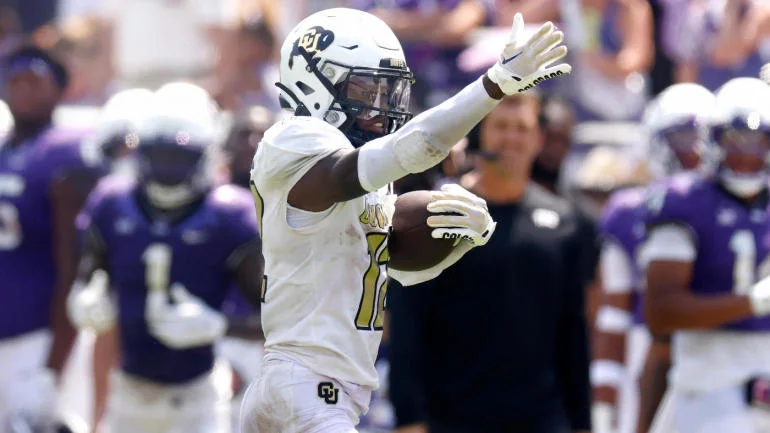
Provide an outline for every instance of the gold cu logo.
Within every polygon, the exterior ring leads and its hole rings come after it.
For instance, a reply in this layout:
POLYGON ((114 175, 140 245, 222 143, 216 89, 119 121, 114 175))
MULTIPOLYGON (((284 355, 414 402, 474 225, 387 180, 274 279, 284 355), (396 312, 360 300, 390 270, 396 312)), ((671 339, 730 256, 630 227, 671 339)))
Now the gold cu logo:
POLYGON ((317 387, 318 397, 322 398, 326 403, 332 405, 337 404, 338 400, 338 395, 339 389, 335 388, 332 382, 320 382, 317 387))
POLYGON ((318 47, 318 42, 321 35, 312 27, 306 34, 301 37, 299 43, 298 42, 299 47, 303 48, 307 53, 311 54, 317 51, 318 47))
POLYGON ((315 26, 306 30, 304 34, 295 40, 289 62, 289 67, 293 68, 294 56, 302 55, 309 64, 317 52, 323 51, 329 47, 334 40, 334 33, 319 26, 315 26))

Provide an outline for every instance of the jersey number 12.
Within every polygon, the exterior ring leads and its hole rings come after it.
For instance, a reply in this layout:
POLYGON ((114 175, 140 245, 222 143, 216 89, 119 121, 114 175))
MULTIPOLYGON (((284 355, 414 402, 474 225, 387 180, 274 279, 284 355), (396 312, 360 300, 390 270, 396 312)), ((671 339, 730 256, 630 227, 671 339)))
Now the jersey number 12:
POLYGON ((362 330, 383 330, 385 303, 387 292, 387 278, 384 278, 389 257, 387 246, 387 233, 369 233, 367 237, 369 260, 369 266, 363 276, 363 291, 355 321, 356 328, 362 330))

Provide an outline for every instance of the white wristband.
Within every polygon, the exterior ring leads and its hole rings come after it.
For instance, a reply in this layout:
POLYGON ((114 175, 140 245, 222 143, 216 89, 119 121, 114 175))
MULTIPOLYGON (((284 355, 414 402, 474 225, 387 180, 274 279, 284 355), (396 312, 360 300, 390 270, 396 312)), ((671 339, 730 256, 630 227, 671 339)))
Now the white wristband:
POLYGON ((596 402, 591 407, 592 432, 597 433, 608 433, 613 431, 615 412, 615 407, 609 403, 605 402, 596 402))
POLYGON ((601 386, 618 387, 625 375, 625 367, 620 362, 604 359, 592 361, 590 369, 590 381, 593 386, 601 386))
POLYGON ((596 324, 596 329, 603 332, 618 334, 624 334, 631 328, 633 321, 633 317, 631 313, 623 309, 617 307, 604 305, 600 307, 597 313, 596 324))

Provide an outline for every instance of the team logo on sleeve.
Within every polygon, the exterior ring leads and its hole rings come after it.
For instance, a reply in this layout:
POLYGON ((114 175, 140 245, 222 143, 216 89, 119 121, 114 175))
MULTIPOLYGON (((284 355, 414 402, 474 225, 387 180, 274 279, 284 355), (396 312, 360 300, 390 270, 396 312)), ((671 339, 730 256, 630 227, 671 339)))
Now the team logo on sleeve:
POLYGON ((335 388, 333 382, 319 382, 317 389, 318 397, 323 398, 324 402, 330 405, 335 405, 338 401, 338 397, 339 389, 335 388))
POLYGON ((301 54, 309 64, 317 52, 323 51, 330 46, 334 39, 334 33, 319 26, 314 26, 310 28, 294 42, 293 47, 289 61, 289 68, 293 68, 293 57, 301 54))

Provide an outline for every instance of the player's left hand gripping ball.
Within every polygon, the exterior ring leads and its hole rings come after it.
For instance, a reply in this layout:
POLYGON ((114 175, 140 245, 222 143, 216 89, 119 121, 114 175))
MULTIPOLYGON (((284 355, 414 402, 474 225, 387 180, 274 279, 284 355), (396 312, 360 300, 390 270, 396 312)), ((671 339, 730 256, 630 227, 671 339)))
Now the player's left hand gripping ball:
POLYGON ((566 63, 552 64, 565 57, 567 53, 567 47, 561 44, 564 35, 550 21, 545 23, 528 39, 524 41, 524 20, 521 14, 517 13, 514 18, 509 39, 498 61, 486 72, 489 79, 499 86, 503 93, 510 95, 533 88, 543 81, 570 73, 572 68, 566 63))
POLYGON ((427 207, 429 212, 436 214, 429 216, 427 222, 428 226, 433 227, 432 238, 449 238, 456 239, 455 246, 462 240, 466 240, 475 247, 485 245, 494 232, 496 225, 489 213, 485 200, 475 195, 456 184, 443 185, 440 191, 433 192, 433 201, 427 207))

